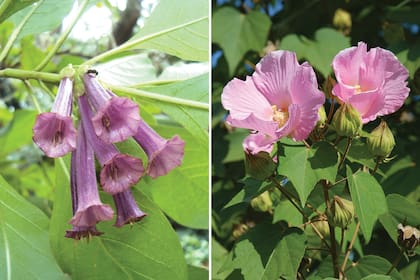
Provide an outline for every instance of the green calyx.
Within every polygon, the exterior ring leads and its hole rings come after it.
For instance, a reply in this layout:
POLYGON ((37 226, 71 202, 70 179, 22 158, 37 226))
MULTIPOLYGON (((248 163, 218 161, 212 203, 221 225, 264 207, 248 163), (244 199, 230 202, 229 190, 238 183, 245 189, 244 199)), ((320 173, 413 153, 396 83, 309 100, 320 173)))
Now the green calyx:
POLYGON ((260 152, 255 155, 245 152, 245 167, 246 173, 255 179, 264 180, 273 174, 276 166, 274 162, 269 153, 265 152, 260 152))
POLYGON ((393 149, 395 145, 395 140, 393 135, 386 122, 382 120, 380 124, 368 135, 367 140, 367 144, 370 151, 373 155, 382 157, 386 157, 390 154, 393 149))
POLYGON ((339 109, 336 111, 332 120, 332 126, 336 131, 338 135, 348 137, 354 137, 359 135, 361 131, 362 127, 362 122, 361 117, 358 111, 353 108, 350 104, 346 103, 341 105, 339 109))

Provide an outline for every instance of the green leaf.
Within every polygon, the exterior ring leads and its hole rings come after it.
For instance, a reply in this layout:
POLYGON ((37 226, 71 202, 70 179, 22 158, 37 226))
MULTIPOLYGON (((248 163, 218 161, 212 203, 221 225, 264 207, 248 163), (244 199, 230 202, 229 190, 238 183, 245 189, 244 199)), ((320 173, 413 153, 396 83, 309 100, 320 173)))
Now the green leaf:
MULTIPOLYGON (((158 104, 159 108, 173 119, 182 125, 197 139, 201 145, 207 146, 208 140, 208 112, 205 110, 180 105, 168 104, 162 102, 158 104)), ((147 90, 152 92, 175 97, 207 103, 209 98, 208 91, 208 73, 194 78, 176 83, 151 88, 147 90)))
POLYGON ((420 24, 420 20, 418 16, 420 12, 420 6, 406 6, 404 7, 396 7, 398 8, 393 7, 389 9, 386 15, 387 18, 392 21, 402 22, 407 23, 420 24))
POLYGON ((158 204, 165 213, 177 222, 188 227, 206 229, 208 228, 208 210, 209 200, 208 181, 208 146, 201 145, 184 130, 161 126, 155 129, 165 138, 169 138, 176 134, 180 135, 186 143, 184 157, 182 165, 176 168, 166 175, 153 179, 147 177, 141 180, 138 185, 158 204))
POLYGON ((314 40, 310 40, 304 36, 293 34, 288 35, 283 38, 280 44, 280 49, 283 49, 293 51, 297 53, 298 59, 307 59, 311 65, 317 69, 326 77, 331 73, 331 63, 333 59, 338 52, 346 48, 350 47, 350 39, 334 29, 328 28, 320 28, 315 33, 314 40))
POLYGON ((361 279, 364 280, 392 280, 392 277, 388 275, 373 274, 368 276, 367 276, 361 279))
POLYGON ((293 226, 298 226, 302 224, 303 223, 303 219, 302 215, 292 204, 289 200, 281 200, 276 206, 274 210, 273 221, 273 223, 275 223, 282 220, 287 222, 288 223, 293 226))
POLYGON ((223 208, 227 208, 240 203, 248 203, 255 197, 272 187, 272 183, 270 182, 257 180, 253 178, 249 177, 248 177, 241 181, 244 185, 243 189, 236 194, 223 208))
MULTIPOLYGON (((22 38, 21 43, 22 48, 21 57, 21 68, 24 69, 31 70, 35 68, 43 59, 43 58, 46 54, 34 45, 35 41, 33 37, 34 36, 27 36, 24 38, 22 38)), ((46 66, 43 71, 48 72, 56 70, 54 65, 53 65, 51 61, 46 65, 46 66)))
POLYGON ((151 81, 156 80, 157 75, 157 71, 153 65, 147 53, 143 53, 139 54, 126 56, 109 61, 95 66, 95 69, 99 72, 98 76, 100 80, 104 81, 108 84, 115 85, 129 86, 151 81))
POLYGON ((184 60, 203 61, 208 61, 208 19, 209 13, 208 8, 209 6, 207 0, 187 1, 179 1, 161 0, 138 33, 131 39, 127 43, 131 49, 156 49, 178 57, 184 60))
MULTIPOLYGON (((346 275, 349 280, 355 280, 364 279, 364 277, 374 274, 386 274, 389 269, 392 265, 385 259, 378 256, 369 255, 360 259, 355 265, 351 265, 347 268, 346 275)), ((395 280, 402 280, 402 278, 398 271, 394 269, 390 274, 391 278, 395 280)), ((372 278, 375 279, 377 278, 372 278)), ((381 279, 383 278, 378 278, 381 279)))
MULTIPOLYGON (((30 34, 38 34, 42 32, 52 30, 57 27, 61 24, 64 17, 68 15, 73 5, 74 1, 70 0, 54 1, 56 0, 41 0, 36 2, 37 7, 35 11, 29 18, 24 25, 21 31, 18 36, 18 39, 30 34)), ((27 15, 34 7, 31 5, 13 15, 10 19, 13 23, 17 26, 22 22, 27 15)))
MULTIPOLYGON (((15 13, 24 8, 38 1, 39 0, 12 0, 14 1, 10 1, 8 6, 7 7, 0 16, 0 23, 1 23, 15 13)), ((6 1, 1 1, 3 2, 2 4, 6 1)))
POLYGON ((255 280, 253 279, 275 280, 281 277, 288 279, 296 279, 297 270, 304 253, 306 245, 306 237, 300 229, 294 228, 290 228, 282 232, 278 224, 273 225, 269 224, 260 224, 243 236, 239 242, 235 245, 231 255, 221 270, 229 270, 240 269, 244 279, 255 280))
POLYGON ((208 280, 209 278, 209 271, 206 269, 202 267, 198 267, 190 265, 188 265, 188 279, 191 280, 208 280))
POLYGON ((212 40, 219 45, 223 49, 229 68, 230 75, 232 76, 238 64, 246 53, 247 52, 252 50, 258 52, 262 50, 265 45, 271 24, 270 18, 266 15, 258 11, 252 11, 247 14, 242 14, 236 9, 229 7, 222 7, 213 14, 212 23, 212 40))
POLYGON ((216 279, 219 280, 225 279, 229 275, 227 274, 222 274, 218 272, 221 267, 222 267, 223 263, 223 262, 226 258, 228 254, 227 250, 219 243, 213 238, 212 237, 211 244, 211 252, 212 256, 211 257, 211 273, 212 279, 216 279))
POLYGON ((0 279, 66 279, 65 275, 60 269, 52 255, 48 240, 48 219, 43 212, 31 204, 22 197, 0 176, 0 264, 0 279))
POLYGON ((373 176, 365 172, 357 172, 352 174, 351 168, 347 166, 347 174, 350 192, 355 207, 356 213, 361 225, 362 232, 367 242, 370 240, 374 224, 380 215, 387 212, 387 206, 385 196, 382 188, 373 176))
MULTIPOLYGON (((148 214, 143 220, 131 226, 120 228, 113 227, 111 222, 103 222, 97 225, 98 230, 104 232, 103 236, 93 238, 88 242, 84 240, 78 242, 64 237, 65 231, 72 227, 67 222, 72 218, 68 166, 63 159, 57 159, 56 164, 56 172, 57 186, 50 228, 51 247, 62 269, 70 275, 72 279, 174 279, 187 280, 187 268, 178 238, 165 217, 154 203, 140 191, 133 189, 133 194, 140 208, 148 214)), ((104 194, 102 200, 106 203, 113 204, 109 195, 104 194)))
POLYGON ((318 181, 323 179, 331 181, 335 181, 335 178, 338 166, 338 155, 332 146, 326 142, 318 142, 309 149, 302 145, 296 144, 284 145, 280 146, 284 153, 279 158, 279 166, 278 170, 279 174, 286 176, 289 178, 297 192, 301 201, 302 206, 305 205, 306 200, 318 181))
POLYGON ((14 114, 13 120, 10 125, 11 125, 5 134, 0 136, 0 158, 13 151, 14 151, 22 146, 27 144, 32 143, 32 127, 35 121, 36 112, 31 110, 17 110, 14 114))

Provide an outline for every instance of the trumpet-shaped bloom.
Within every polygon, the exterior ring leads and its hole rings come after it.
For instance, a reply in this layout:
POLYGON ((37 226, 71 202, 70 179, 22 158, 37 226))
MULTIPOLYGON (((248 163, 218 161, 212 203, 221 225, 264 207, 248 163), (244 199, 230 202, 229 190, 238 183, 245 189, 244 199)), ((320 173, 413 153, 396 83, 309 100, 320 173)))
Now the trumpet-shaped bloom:
POLYGON ((83 124, 84 132, 95 153, 98 160, 102 164, 102 169, 100 175, 100 180, 103 190, 111 194, 115 194, 126 190, 137 182, 144 173, 144 168, 141 160, 125 154, 121 154, 113 144, 106 143, 96 135, 93 129, 93 125, 91 119, 93 113, 86 96, 83 95, 79 97, 79 105, 81 117, 83 124))
POLYGON ((74 127, 71 116, 72 106, 72 96, 73 82, 67 77, 61 80, 55 101, 54 102, 51 112, 42 113, 38 115, 33 128, 33 140, 38 146, 48 157, 52 157, 54 158, 63 156, 76 148, 76 130, 74 127))
POLYGON ((120 227, 126 224, 131 224, 135 222, 139 221, 144 218, 147 214, 141 211, 138 206, 130 190, 126 190, 126 191, 113 195, 113 197, 117 211, 117 217, 116 222, 113 226, 120 227))
POLYGON ((71 183, 73 207, 74 215, 70 222, 73 226, 80 228, 72 230, 80 231, 79 230, 95 233, 92 228, 100 221, 109 220, 113 218, 113 211, 111 207, 103 204, 100 200, 97 187, 94 160, 94 154, 84 135, 83 123, 79 125, 79 133, 77 139, 77 150, 73 153, 71 183))
POLYGON ((169 139, 164 139, 142 120, 141 121, 137 133, 132 137, 136 140, 146 153, 148 157, 148 161, 147 174, 153 178, 167 174, 170 171, 181 164, 183 159, 185 142, 177 135, 169 139))
POLYGON ((342 102, 349 103, 360 113, 363 124, 375 119, 379 116, 390 114, 399 109, 403 104, 408 95, 409 91, 407 84, 408 72, 405 67, 401 64, 393 53, 378 47, 367 50, 367 46, 364 42, 359 42, 357 47, 348 48, 338 53, 334 59, 332 65, 337 79, 337 83, 333 89, 333 94, 337 96, 342 102))
POLYGON ((137 131, 140 120, 139 109, 137 104, 127 98, 119 97, 108 93, 100 84, 96 79, 95 75, 88 73, 84 75, 84 84, 90 101, 96 111, 96 115, 92 119, 94 130, 98 137, 108 143, 121 142, 134 135, 137 131))
POLYGON ((232 126, 251 129, 271 136, 275 141, 285 136, 289 136, 298 141, 307 138, 318 120, 318 110, 325 100, 325 96, 318 88, 316 77, 312 68, 308 63, 298 64, 295 53, 287 51, 275 51, 264 57, 257 65, 252 77, 247 77, 245 81, 234 79, 227 84, 222 93, 222 103, 225 109, 229 110, 227 121, 232 126))

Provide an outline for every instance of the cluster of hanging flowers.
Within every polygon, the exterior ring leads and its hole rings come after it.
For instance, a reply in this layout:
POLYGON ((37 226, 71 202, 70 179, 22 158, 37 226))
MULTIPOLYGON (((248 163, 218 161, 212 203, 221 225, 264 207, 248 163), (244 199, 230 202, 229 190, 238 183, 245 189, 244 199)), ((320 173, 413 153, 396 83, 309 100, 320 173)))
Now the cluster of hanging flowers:
POLYGON ((164 175, 181 164, 184 153, 184 142, 179 136, 175 136, 170 139, 164 139, 140 118, 138 105, 129 99, 117 96, 102 86, 98 81, 94 70, 82 71, 83 87, 76 84, 72 78, 79 79, 72 67, 63 71, 65 77, 61 80, 51 112, 42 113, 38 115, 33 130, 33 140, 48 157, 57 158, 71 152, 71 174, 70 178, 73 212, 73 216, 69 223, 74 227, 66 233, 66 237, 77 239, 103 234, 97 230, 96 226, 98 222, 114 219, 114 210, 101 202, 98 191, 95 164, 95 156, 101 167, 99 179, 102 189, 113 197, 116 210, 116 221, 114 225, 118 227, 139 221, 147 215, 140 210, 129 188, 134 185, 146 174, 153 178, 164 175), (114 143, 125 141, 131 136, 145 152, 148 158, 148 165, 146 170, 141 159, 120 152, 114 143), (77 131, 74 126, 72 116, 73 98, 77 99, 80 116, 77 131))

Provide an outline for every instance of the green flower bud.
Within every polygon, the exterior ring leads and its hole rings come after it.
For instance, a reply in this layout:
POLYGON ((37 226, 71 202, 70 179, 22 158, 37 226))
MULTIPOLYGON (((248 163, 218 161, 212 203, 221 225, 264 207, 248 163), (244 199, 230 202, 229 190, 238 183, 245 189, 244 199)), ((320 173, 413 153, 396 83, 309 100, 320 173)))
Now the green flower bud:
POLYGON ((73 79, 73 78, 76 73, 75 69, 73 68, 72 64, 70 64, 64 68, 60 71, 60 75, 62 75, 62 77, 67 77, 71 79, 73 79))
POLYGON ((251 205, 254 210, 261 212, 270 212, 272 208, 273 203, 272 202, 270 195, 268 191, 266 191, 251 200, 251 205))
POLYGON ((316 125, 316 129, 323 129, 325 126, 327 119, 327 117, 324 106, 321 106, 318 111, 319 120, 318 121, 316 125))
POLYGON ((276 166, 274 162, 269 153, 265 152, 260 152, 254 155, 250 153, 245 152, 245 169, 247 174, 256 179, 260 180, 264 180, 273 174, 276 166))
POLYGON ((371 132, 367 138, 367 144, 370 151, 373 155, 378 156, 384 157, 388 156, 391 152, 395 145, 395 140, 393 135, 391 131, 387 125, 385 121, 382 120, 378 127, 377 127, 371 132))
POLYGON ((347 31, 349 31, 350 30, 352 26, 352 22, 351 15, 350 13, 342 9, 337 9, 335 12, 333 19, 333 25, 340 30, 347 31))
POLYGON ((328 222, 325 217, 318 216, 313 219, 312 223, 318 232, 325 238, 329 237, 330 235, 329 227, 328 222))
POLYGON ((334 196, 333 200, 331 202, 331 206, 327 213, 329 220, 333 226, 339 227, 342 228, 346 228, 352 221, 354 217, 354 207, 352 201, 347 200, 339 197, 338 196, 334 196))
POLYGON ((359 112, 353 108, 350 104, 344 103, 339 108, 335 113, 332 122, 333 127, 336 131, 338 135, 348 137, 352 137, 356 136, 361 132, 362 126, 362 121, 359 112))

